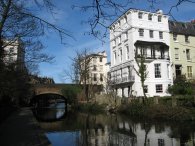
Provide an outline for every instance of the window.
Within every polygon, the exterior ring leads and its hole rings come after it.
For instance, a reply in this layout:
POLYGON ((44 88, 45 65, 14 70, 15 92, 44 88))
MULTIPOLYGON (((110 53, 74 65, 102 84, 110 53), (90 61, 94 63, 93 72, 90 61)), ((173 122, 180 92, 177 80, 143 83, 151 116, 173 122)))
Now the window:
POLYGON ((152 20, 152 14, 148 14, 148 20, 152 20))
POLYGON ((126 46, 126 52, 127 50, 126 56, 127 54, 126 59, 129 60, 130 59, 129 48, 130 47, 126 46))
POLYGON ((93 67, 94 72, 95 71, 97 70, 97 66, 95 64, 93 67))
POLYGON ((188 43, 189 43, 189 36, 185 35, 185 42, 188 43))
POLYGON ((100 80, 102 83, 103 79, 103 74, 100 74, 100 80))
POLYGON ((150 38, 153 38, 153 30, 149 30, 149 34, 150 38))
POLYGON ((165 146, 165 142, 164 139, 158 139, 158 146, 165 146))
POLYGON ((94 74, 94 81, 97 81, 97 74, 94 74))
POLYGON ((121 36, 119 36, 118 39, 118 43, 121 44, 121 36))
POLYGON ((97 58, 95 56, 93 59, 93 63, 95 64, 97 62, 97 58))
POLYGON ((101 56, 99 59, 101 63, 103 58, 101 56))
POLYGON ((179 48, 175 48, 175 60, 179 60, 179 48))
POLYGON ((120 75, 122 79, 122 69, 120 69, 120 75))
POLYGON ((162 16, 158 16, 158 22, 161 22, 162 20, 162 16))
POLYGON ((162 84, 156 84, 156 93, 162 93, 163 92, 163 88, 162 84))
POLYGON ((142 36, 143 38, 144 34, 144 29, 139 29, 139 36, 142 36))
POLYGON ((161 78, 161 64, 154 64, 155 70, 155 78, 161 78))
POLYGON ((120 49, 120 60, 122 63, 122 49, 120 49))
POLYGON ((159 34, 159 38, 162 39, 163 39, 163 32, 160 31, 159 34))
POLYGON ((113 61, 115 65, 116 63, 116 52, 113 52, 114 56, 114 60, 113 61))
POLYGON ((138 18, 141 19, 143 18, 143 13, 141 12, 138 13, 138 18))
POLYGON ((173 40, 176 41, 177 41, 177 34, 173 34, 173 40))
POLYGON ((113 40, 113 47, 116 46, 116 40, 113 40))
POLYGON ((187 60, 188 60, 192 59, 190 57, 190 50, 188 49, 186 49, 186 56, 187 60))
POLYGON ((169 79, 170 78, 169 73, 169 64, 167 64, 167 78, 169 79))
POLYGON ((125 32, 124 35, 124 40, 127 40, 128 38, 128 32, 125 32))
POLYGON ((148 85, 144 85, 144 92, 147 93, 148 93, 148 85))
POLYGON ((187 76, 188 78, 192 78, 192 66, 187 66, 187 76))
POLYGON ((128 22, 127 21, 127 16, 125 16, 124 19, 124 23, 128 22))
POLYGON ((10 49, 9 47, 9 52, 10 54, 14 53, 14 48, 12 46, 10 49))

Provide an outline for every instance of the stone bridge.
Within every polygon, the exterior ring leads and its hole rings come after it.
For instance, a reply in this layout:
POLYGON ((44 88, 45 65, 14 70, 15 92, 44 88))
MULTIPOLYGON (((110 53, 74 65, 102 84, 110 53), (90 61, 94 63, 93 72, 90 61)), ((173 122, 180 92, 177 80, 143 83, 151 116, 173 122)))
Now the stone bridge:
POLYGON ((62 94, 61 90, 67 86, 67 84, 36 84, 35 86, 34 84, 35 97, 37 95, 50 93, 62 95, 62 94))

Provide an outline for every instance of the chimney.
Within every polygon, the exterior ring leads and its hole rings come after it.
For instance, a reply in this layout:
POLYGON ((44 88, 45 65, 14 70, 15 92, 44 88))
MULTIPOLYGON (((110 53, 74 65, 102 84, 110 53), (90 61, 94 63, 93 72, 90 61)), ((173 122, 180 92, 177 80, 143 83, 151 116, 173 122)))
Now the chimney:
POLYGON ((158 14, 163 14, 163 11, 159 9, 157 9, 156 12, 158 14))

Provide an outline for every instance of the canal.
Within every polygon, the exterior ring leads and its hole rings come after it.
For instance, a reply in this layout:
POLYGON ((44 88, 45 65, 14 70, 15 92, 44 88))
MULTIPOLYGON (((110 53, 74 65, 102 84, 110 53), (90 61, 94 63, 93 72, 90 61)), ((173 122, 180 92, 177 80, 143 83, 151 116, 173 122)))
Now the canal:
POLYGON ((195 146, 195 122, 164 122, 160 121, 156 122, 152 121, 136 120, 130 117, 126 117, 121 115, 117 115, 105 114, 94 115, 82 113, 66 113, 62 104, 63 103, 52 105, 48 108, 38 109, 34 111, 35 116, 38 117, 39 122, 40 126, 45 132, 47 137, 52 144, 52 146, 195 146))

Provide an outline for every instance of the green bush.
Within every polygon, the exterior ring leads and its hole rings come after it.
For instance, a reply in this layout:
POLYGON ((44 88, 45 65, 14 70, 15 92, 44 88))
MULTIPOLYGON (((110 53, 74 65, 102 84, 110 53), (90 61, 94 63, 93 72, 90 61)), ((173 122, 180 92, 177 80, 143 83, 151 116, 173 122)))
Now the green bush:
POLYGON ((77 102, 77 95, 81 92, 81 88, 80 87, 71 85, 72 86, 67 86, 63 88, 61 92, 62 92, 63 96, 65 96, 67 98, 67 102, 70 104, 76 104, 77 102))
POLYGON ((186 80, 185 76, 180 76, 179 78, 178 76, 174 82, 174 85, 173 85, 168 88, 168 92, 172 94, 173 95, 192 95, 193 93, 193 88, 192 83, 186 80))

